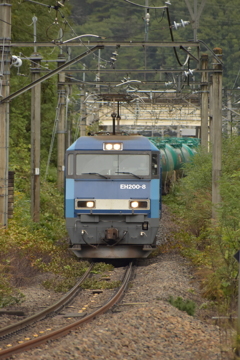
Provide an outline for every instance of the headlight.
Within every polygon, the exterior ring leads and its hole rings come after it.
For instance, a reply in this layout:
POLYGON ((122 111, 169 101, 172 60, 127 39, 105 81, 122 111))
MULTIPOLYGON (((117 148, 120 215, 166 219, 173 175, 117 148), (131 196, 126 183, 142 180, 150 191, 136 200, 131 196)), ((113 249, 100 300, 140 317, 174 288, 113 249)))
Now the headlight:
POLYGON ((142 200, 132 200, 134 201, 130 201, 130 208, 135 209, 149 209, 149 202, 147 199, 146 201, 142 200))
POLYGON ((75 209, 90 209, 95 207, 95 201, 91 200, 82 200, 76 199, 75 202, 75 209))
POLYGON ((114 151, 115 150, 121 150, 121 144, 117 143, 118 144, 113 144, 114 151))
POLYGON ((92 201, 88 201, 86 204, 87 207, 89 208, 93 208, 94 206, 94 202, 92 201))
POLYGON ((109 144, 106 144, 105 147, 106 150, 112 150, 113 146, 110 142, 109 144))
POLYGON ((121 143, 103 143, 103 150, 109 150, 107 151, 114 150, 119 151, 123 150, 123 144, 121 143))
POLYGON ((134 208, 138 208, 139 207, 139 203, 136 201, 132 201, 130 204, 131 207, 134 208))

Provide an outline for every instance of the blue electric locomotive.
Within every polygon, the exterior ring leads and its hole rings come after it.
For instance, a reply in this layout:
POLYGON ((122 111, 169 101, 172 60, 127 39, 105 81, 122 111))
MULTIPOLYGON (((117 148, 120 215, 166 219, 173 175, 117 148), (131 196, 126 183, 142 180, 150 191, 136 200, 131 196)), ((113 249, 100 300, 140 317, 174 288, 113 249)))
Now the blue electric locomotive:
POLYGON ((156 146, 146 138, 142 136, 123 136, 114 135, 106 136, 82 136, 66 150, 65 207, 66 224, 70 239, 70 248, 79 258, 140 258, 147 257, 156 246, 156 235, 159 225, 159 219, 161 215, 161 192, 160 153, 156 146))

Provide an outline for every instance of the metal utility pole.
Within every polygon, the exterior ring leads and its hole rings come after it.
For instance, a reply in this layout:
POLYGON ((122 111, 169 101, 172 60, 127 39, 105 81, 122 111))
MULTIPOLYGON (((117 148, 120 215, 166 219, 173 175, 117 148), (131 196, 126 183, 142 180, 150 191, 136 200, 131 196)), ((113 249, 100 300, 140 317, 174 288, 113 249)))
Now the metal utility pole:
MULTIPOLYGON (((144 38, 145 44, 148 40, 149 24, 150 17, 149 12, 149 11, 146 7, 145 12, 145 16, 144 20, 145 24, 145 34, 144 38)), ((147 68, 147 48, 145 45, 144 50, 144 57, 145 71, 147 68)), ((149 5, 149 1, 147 0, 145 0, 145 6, 147 7, 149 5)), ((144 79, 145 81, 147 76, 145 72, 144 77, 144 79)))
MULTIPOLYGON (((41 83, 39 83, 31 89, 31 210, 32 220, 36 222, 40 222, 40 143, 41 103, 41 83)), ((40 65, 42 58, 39 54, 33 53, 30 58, 31 62, 31 72, 32 82, 38 80, 40 77, 40 72, 41 70, 40 65)))
MULTIPOLYGON (((66 91, 66 125, 67 135, 65 140, 66 142, 66 150, 71 144, 71 129, 72 125, 71 121, 69 117, 69 99, 72 94, 72 88, 71 81, 72 81, 70 73, 66 73, 66 77, 68 78, 68 82, 70 82, 70 84, 68 84, 66 91)), ((69 46, 67 51, 68 57, 68 61, 72 60, 71 59, 71 49, 69 46)))
MULTIPOLYGON (((32 19, 33 23, 34 35, 34 43, 38 42, 37 41, 37 23, 38 19, 35 15, 32 19)), ((34 46, 34 53, 37 53, 37 46, 34 46)))
POLYGON ((212 115, 213 113, 212 107, 213 108, 212 104, 213 100, 213 94, 212 90, 213 86, 212 79, 212 73, 209 77, 209 139, 211 144, 213 144, 213 120, 212 122, 213 117, 212 115))
MULTIPOLYGON (((100 80, 100 73, 101 57, 101 51, 99 48, 98 53, 98 71, 96 75, 96 82, 99 82, 100 80)), ((96 88, 99 93, 100 91, 100 85, 96 85, 96 88)))
MULTIPOLYGON (((206 72, 202 72, 201 81, 201 144, 204 148, 208 149, 208 73, 206 72)), ((201 57, 201 69, 204 70, 208 68, 208 55, 204 53, 201 57)))
MULTIPOLYGON (((222 163, 222 65, 214 59, 213 67, 214 71, 212 75, 212 115, 213 119, 212 130, 213 136, 212 153, 212 202, 213 206, 212 211, 212 218, 216 219, 217 216, 216 207, 220 204, 221 200, 220 194, 219 181, 221 174, 222 166, 221 161, 222 163)), ((213 51, 221 61, 222 55, 222 48, 216 48, 213 51)))
MULTIPOLYGON (((58 191, 62 191, 64 187, 64 172, 65 168, 64 164, 65 164, 64 160, 65 152, 65 140, 66 128, 65 124, 66 106, 66 92, 64 83, 65 81, 65 72, 63 71, 58 74, 58 98, 59 114, 57 134, 57 151, 58 155, 57 156, 57 181, 58 191)), ((57 64, 58 62, 58 67, 62 65, 62 64, 66 62, 65 56, 59 53, 57 64)))
POLYGON ((80 112, 81 110, 80 127, 80 136, 86 136, 86 110, 85 93, 85 89, 84 84, 81 91, 81 100, 80 98, 81 107, 80 112))
POLYGON ((118 101, 117 106, 117 132, 121 131, 120 130, 120 122, 121 118, 120 113, 120 101, 118 101))
MULTIPOLYGON (((8 168, 9 146, 9 101, 4 103, 0 103, 0 227, 7 227, 8 223, 8 168)), ((10 89, 10 54, 11 32, 11 0, 0 0, 0 33, 2 44, 0 47, 0 97, 3 98, 9 95, 10 89)))
POLYGON ((196 0, 194 0, 194 5, 193 10, 190 4, 189 0, 185 0, 186 3, 193 23, 192 25, 194 33, 194 41, 197 41, 197 30, 199 27, 199 20, 204 7, 206 2, 206 0, 202 0, 202 1, 200 6, 198 10, 198 1, 196 0))
POLYGON ((227 121, 228 119, 227 124, 227 136, 230 137, 231 137, 232 131, 232 105, 231 96, 231 92, 228 91, 227 94, 227 121))

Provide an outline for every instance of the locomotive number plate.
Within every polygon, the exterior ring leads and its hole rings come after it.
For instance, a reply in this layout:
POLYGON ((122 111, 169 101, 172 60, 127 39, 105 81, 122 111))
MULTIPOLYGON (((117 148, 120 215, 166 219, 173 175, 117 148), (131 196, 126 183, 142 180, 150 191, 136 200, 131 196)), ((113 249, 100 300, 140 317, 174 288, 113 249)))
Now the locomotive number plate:
POLYGON ((127 189, 137 190, 142 189, 146 189, 146 184, 140 184, 142 185, 138 184, 120 184, 120 189, 124 190, 127 189))

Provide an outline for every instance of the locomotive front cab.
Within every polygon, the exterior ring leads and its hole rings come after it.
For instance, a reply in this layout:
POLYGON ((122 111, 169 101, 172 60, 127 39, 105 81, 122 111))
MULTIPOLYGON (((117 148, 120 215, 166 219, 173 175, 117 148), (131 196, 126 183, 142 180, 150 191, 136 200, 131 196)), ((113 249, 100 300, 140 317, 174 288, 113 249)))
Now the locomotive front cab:
POLYGON ((135 139, 131 140, 136 147, 129 149, 129 144, 126 140, 107 137, 106 141, 97 137, 96 142, 90 137, 91 147, 82 149, 71 148, 67 151, 66 166, 66 199, 65 206, 67 227, 71 241, 71 249, 77 256, 85 258, 123 258, 146 257, 151 251, 159 224, 160 182, 159 151, 151 149, 140 150, 135 143, 135 139))

